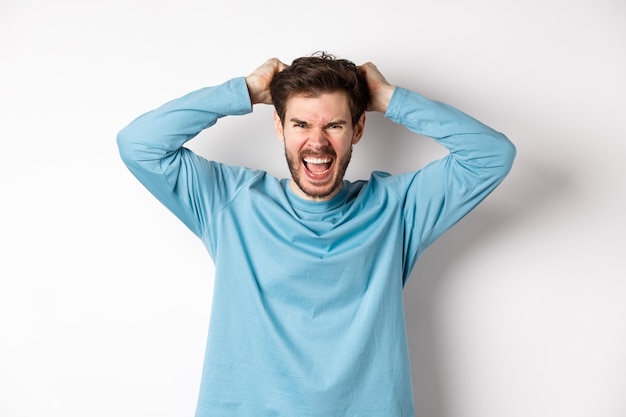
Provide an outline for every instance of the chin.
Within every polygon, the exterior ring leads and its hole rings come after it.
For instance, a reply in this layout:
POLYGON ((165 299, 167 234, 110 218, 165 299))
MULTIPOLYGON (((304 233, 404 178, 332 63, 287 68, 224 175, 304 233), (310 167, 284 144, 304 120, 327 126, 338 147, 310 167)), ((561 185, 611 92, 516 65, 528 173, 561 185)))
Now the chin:
POLYGON ((299 178, 294 178, 294 181, 297 186, 304 195, 311 199, 318 200, 326 200, 330 199, 336 195, 340 190, 343 184, 343 180, 335 180, 328 184, 324 185, 303 184, 299 178))
POLYGON ((288 165, 291 173, 293 188, 296 192, 306 199, 323 201, 329 200, 337 194, 341 189, 343 185, 343 176, 350 160, 351 153, 348 154, 347 158, 337 160, 333 159, 329 174, 322 180, 316 181, 315 177, 309 174, 307 167, 301 158, 293 159, 286 153, 288 165))

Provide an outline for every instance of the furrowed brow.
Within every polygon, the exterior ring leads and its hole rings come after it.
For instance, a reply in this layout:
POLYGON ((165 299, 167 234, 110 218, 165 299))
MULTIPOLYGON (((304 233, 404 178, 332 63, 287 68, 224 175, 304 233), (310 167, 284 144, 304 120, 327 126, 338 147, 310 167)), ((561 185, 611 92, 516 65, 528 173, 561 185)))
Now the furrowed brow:
POLYGON ((291 118, 290 121, 291 122, 295 124, 299 124, 306 125, 308 126, 308 122, 305 121, 294 117, 295 118, 291 118))
POLYGON ((342 125, 342 126, 347 124, 348 122, 342 119, 337 120, 333 121, 327 123, 325 127, 335 126, 338 125, 342 125))

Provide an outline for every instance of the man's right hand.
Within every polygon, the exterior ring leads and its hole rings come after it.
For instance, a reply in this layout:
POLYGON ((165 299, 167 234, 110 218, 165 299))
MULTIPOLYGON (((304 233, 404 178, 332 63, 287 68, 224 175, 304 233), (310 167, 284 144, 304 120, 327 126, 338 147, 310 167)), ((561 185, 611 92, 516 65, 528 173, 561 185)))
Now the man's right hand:
POLYGON ((287 68, 287 65, 283 63, 277 58, 271 58, 245 78, 252 104, 262 103, 263 104, 272 104, 272 101, 270 91, 270 84, 275 74, 287 68))

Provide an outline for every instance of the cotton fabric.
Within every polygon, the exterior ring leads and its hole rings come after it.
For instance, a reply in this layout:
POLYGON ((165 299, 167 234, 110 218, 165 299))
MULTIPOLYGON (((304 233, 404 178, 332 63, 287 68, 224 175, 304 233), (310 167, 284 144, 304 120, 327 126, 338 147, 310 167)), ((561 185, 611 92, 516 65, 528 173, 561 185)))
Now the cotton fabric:
POLYGON ((196 416, 401 417, 413 417, 413 397, 401 290, 422 252, 488 195, 508 174, 516 151, 507 137, 446 104, 436 102, 397 86, 385 116, 416 133, 433 138, 451 151, 448 156, 414 172, 397 175, 374 171, 366 181, 344 181, 341 192, 328 202, 304 201, 290 190, 289 179, 278 179, 263 171, 222 164, 195 154, 183 145, 222 117, 247 114, 253 110, 243 76, 220 85, 200 89, 140 116, 117 135, 120 152, 130 171, 204 243, 215 265, 214 291, 209 333, 196 416))

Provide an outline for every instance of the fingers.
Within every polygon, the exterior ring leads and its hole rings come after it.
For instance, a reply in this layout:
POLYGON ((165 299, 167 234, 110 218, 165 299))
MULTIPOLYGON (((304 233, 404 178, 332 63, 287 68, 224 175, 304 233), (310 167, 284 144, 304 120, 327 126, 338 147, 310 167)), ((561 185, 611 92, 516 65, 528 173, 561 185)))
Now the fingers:
POLYGON ((270 58, 260 67, 257 69, 261 72, 268 74, 274 75, 280 72, 288 67, 288 66, 281 61, 277 58, 270 58))
POLYGON ((375 65, 371 62, 367 62, 359 67, 359 70, 365 77, 369 87, 374 88, 381 84, 389 84, 385 78, 375 65))
POLYGON ((276 58, 271 58, 253 71, 246 79, 252 103, 254 104, 259 103, 268 104, 272 104, 269 88, 272 80, 276 74, 289 67, 276 58))
POLYGON ((284 62, 278 61, 279 63, 278 71, 276 72, 280 72, 288 68, 289 66, 289 65, 282 63, 284 62))
POLYGON ((376 111, 385 113, 389 103, 394 88, 386 79, 383 75, 373 63, 367 62, 359 67, 359 71, 364 75, 370 92, 370 101, 367 108, 368 111, 376 111))

